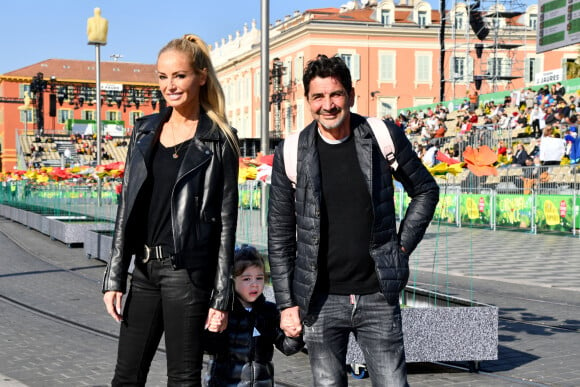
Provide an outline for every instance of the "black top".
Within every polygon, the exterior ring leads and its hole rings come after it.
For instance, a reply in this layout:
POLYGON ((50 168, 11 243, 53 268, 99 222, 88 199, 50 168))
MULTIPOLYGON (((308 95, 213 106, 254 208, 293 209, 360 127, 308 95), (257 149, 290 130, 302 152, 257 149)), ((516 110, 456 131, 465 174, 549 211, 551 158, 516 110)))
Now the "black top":
POLYGON ((143 230, 146 237, 144 243, 150 246, 163 246, 165 253, 174 254, 174 248, 171 219, 171 199, 172 189, 175 184, 177 176, 183 157, 191 139, 185 141, 181 147, 178 145, 181 153, 177 159, 173 158, 174 151, 174 147, 167 148, 158 142, 153 146, 152 153, 151 162, 148 168, 148 177, 139 193, 137 207, 141 213, 141 220, 138 224, 147 229, 143 230))
POLYGON ((317 290, 334 294, 369 294, 379 291, 374 262, 369 253, 373 216, 371 198, 358 161, 354 138, 351 136, 343 142, 336 144, 328 144, 318 135, 317 140, 320 162, 322 190, 320 245, 318 268, 317 290))

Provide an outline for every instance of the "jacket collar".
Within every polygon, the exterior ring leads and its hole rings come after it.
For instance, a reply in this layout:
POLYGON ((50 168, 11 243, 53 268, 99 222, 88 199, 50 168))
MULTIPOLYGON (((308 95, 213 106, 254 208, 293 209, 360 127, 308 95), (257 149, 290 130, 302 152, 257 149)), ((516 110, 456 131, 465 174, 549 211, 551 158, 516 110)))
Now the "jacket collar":
MULTIPOLYGON (((219 131, 203 109, 201 109, 196 133, 195 136, 201 140, 209 140, 218 141, 220 137, 220 133, 219 131)), ((139 120, 144 120, 144 124, 139 126, 139 132, 143 134, 148 134, 151 132, 156 132, 162 125, 164 123, 168 121, 171 115, 173 109, 169 107, 157 114, 147 117, 140 118, 139 120)))
MULTIPOLYGON (((264 304, 265 304, 266 300, 265 295, 261 294, 252 305, 252 312, 254 312, 257 310, 261 309, 264 304)), ((234 310, 243 311, 241 310, 246 311, 245 307, 244 307, 239 299, 239 296, 236 294, 234 298, 234 310)))
MULTIPOLYGON (((211 158, 211 153, 204 143, 214 141, 219 143, 220 135, 220 131, 216 128, 211 120, 204 111, 201 111, 199 120, 195 135, 192 144, 188 146, 179 170, 178 179, 192 170, 204 163, 207 159, 211 158)), ((143 123, 136 126, 138 131, 137 136, 137 142, 136 146, 142 156, 144 163, 151 159, 152 143, 157 136, 162 126, 171 117, 172 108, 169 107, 156 114, 140 118, 143 123)))

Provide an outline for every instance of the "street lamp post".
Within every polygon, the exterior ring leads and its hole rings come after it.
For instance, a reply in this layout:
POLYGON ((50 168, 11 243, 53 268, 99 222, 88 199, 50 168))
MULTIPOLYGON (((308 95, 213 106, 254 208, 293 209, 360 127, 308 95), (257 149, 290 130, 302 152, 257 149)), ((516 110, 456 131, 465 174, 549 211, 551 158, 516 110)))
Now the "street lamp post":
MULTIPOLYGON (((269 71, 268 67, 269 63, 269 0, 261 0, 260 12, 261 16, 261 88, 261 151, 264 156, 269 152, 269 114, 268 110, 269 100, 269 87, 268 83, 269 71)), ((266 228, 267 222, 267 200, 266 196, 267 190, 266 185, 262 183, 261 196, 261 226, 266 228)))
MULTIPOLYGON (((88 45, 95 45, 96 93, 96 121, 97 143, 97 165, 100 165, 101 161, 101 94, 100 71, 100 47, 107 44, 108 21, 102 17, 100 8, 94 8, 94 15, 87 20, 87 27, 88 45)), ((101 193, 102 185, 101 178, 97 176, 98 192, 98 206, 101 206, 101 193)))

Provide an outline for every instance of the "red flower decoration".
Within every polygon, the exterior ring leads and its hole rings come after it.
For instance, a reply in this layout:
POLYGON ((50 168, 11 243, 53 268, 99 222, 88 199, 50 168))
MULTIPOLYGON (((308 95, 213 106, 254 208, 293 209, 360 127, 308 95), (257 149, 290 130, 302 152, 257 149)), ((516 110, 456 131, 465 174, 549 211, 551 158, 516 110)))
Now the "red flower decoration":
POLYGON ((481 176, 498 175, 497 169, 493 165, 497 160, 497 155, 489 147, 484 145, 477 149, 468 146, 463 153, 463 158, 467 166, 474 175, 481 176))

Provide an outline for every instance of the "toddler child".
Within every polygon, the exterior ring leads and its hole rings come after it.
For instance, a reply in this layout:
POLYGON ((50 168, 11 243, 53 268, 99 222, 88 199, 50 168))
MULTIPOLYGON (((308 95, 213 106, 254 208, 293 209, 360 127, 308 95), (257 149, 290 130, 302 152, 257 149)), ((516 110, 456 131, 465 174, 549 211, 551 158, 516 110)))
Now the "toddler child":
POLYGON ((232 309, 229 313, 227 330, 219 334, 208 332, 207 337, 206 350, 210 355, 205 381, 207 387, 230 386, 274 386, 274 368, 272 362, 274 345, 284 354, 289 355, 297 353, 304 345, 302 338, 294 338, 286 337, 280 327, 280 314, 275 304, 267 301, 262 293, 265 285, 265 267, 263 259, 254 247, 245 245, 236 250, 234 261, 234 281, 235 295, 232 309))

